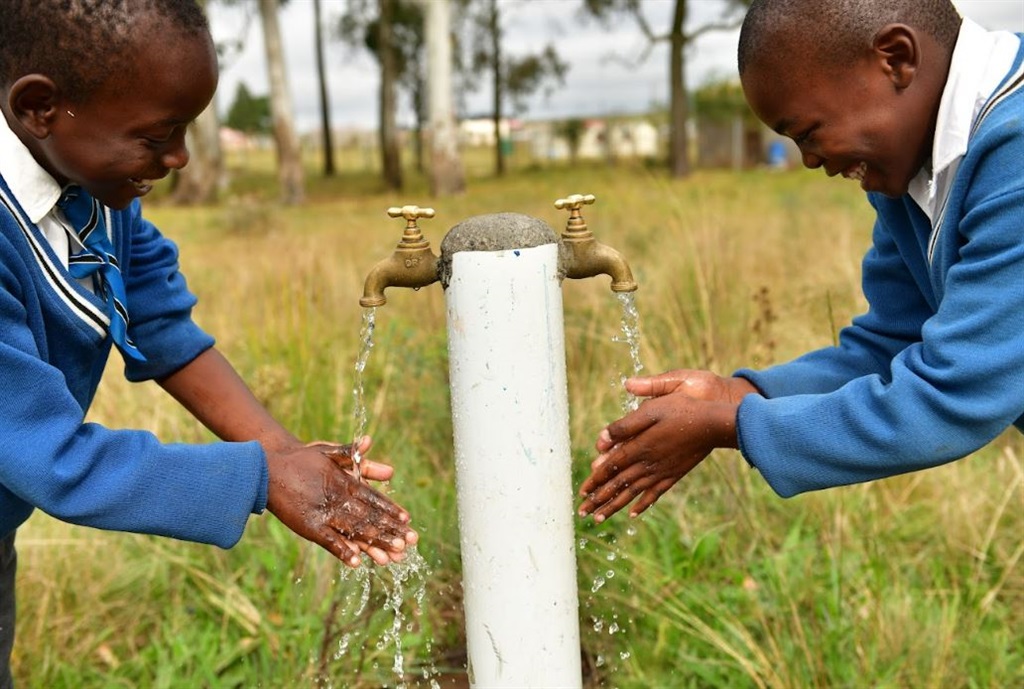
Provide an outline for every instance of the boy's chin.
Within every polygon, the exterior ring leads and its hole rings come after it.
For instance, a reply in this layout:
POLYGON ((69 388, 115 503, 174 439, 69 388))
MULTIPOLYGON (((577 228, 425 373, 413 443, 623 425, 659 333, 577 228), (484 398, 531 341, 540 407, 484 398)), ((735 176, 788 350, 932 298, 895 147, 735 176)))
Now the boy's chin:
POLYGON ((129 207, 134 200, 145 195, 148 191, 144 193, 131 184, 127 184, 112 190, 94 194, 94 197, 98 200, 105 206, 113 210, 123 210, 129 207))
POLYGON ((909 180, 901 181, 894 180, 890 177, 879 180, 866 179, 863 185, 864 191, 877 193, 892 199, 897 199, 902 197, 908 193, 909 187, 909 180))

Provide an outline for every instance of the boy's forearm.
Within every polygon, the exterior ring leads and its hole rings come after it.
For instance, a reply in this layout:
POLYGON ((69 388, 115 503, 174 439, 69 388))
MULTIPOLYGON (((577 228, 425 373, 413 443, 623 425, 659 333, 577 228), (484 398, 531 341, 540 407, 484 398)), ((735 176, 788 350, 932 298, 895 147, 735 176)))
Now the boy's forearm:
POLYGON ((224 356, 211 347, 183 368, 158 383, 195 417, 222 440, 235 442, 257 440, 267 449, 278 449, 300 442, 277 421, 254 395, 224 356))

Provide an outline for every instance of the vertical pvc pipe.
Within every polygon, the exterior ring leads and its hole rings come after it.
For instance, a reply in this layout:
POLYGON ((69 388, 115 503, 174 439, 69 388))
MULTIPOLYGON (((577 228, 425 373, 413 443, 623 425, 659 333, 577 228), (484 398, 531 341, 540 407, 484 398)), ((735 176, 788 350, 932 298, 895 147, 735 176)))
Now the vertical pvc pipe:
POLYGON ((446 291, 451 389, 470 684, 475 687, 582 687, 562 302, 558 266, 558 236, 543 221, 513 213, 472 217, 452 229, 442 243, 441 272, 446 291))

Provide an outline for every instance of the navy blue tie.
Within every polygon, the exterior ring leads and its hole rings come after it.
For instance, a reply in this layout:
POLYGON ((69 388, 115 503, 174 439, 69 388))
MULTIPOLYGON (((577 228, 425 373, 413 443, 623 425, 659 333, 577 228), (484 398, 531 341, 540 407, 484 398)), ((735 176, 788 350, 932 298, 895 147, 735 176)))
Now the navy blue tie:
POLYGON ((125 289, 115 252, 107 236, 102 208, 99 203, 80 187, 73 185, 65 189, 57 203, 85 248, 69 257, 69 272, 76 280, 92 276, 97 278, 97 295, 106 300, 110 321, 110 332, 114 342, 123 353, 139 361, 147 360, 127 335, 129 321, 125 289))

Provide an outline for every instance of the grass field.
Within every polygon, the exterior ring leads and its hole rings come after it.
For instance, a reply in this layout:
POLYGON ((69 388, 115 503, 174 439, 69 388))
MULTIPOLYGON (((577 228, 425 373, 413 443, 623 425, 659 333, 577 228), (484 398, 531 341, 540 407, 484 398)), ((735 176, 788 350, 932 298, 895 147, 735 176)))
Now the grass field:
MULTIPOLYGON (((715 454, 640 519, 578 524, 581 625, 587 687, 630 688, 996 688, 1024 686, 1024 440, 1010 432, 974 457, 928 472, 782 500, 734 453, 715 454)), ((301 437, 347 439, 352 432, 352 385, 361 314, 358 302, 366 272, 399 240, 403 223, 386 218, 385 207, 410 203, 435 206, 438 216, 421 224, 435 250, 449 227, 469 215, 510 210, 535 215, 561 231, 565 217, 552 202, 570 193, 594 193, 599 201, 584 212, 592 231, 627 257, 638 281, 644 371, 705 366, 725 374, 741 365, 764 366, 833 342, 839 328, 861 309, 858 263, 870 237, 871 211, 855 186, 806 172, 702 172, 680 183, 640 167, 596 166, 573 169, 522 169, 502 180, 473 178, 467 195, 431 202, 417 178, 401 196, 381 192, 374 180, 350 172, 335 180, 311 179, 309 204, 296 210, 277 206, 267 175, 238 171, 231 195, 218 208, 182 209, 153 204, 148 215, 180 244, 182 267, 201 302, 195 315, 273 412, 301 437)), ((37 513, 19 533, 19 614, 15 666, 19 687, 55 689, 127 687, 428 687, 465 671, 443 294, 437 285, 418 291, 394 290, 377 314, 376 342, 365 373, 374 457, 394 463, 398 475, 386 490, 409 509, 422 537, 418 550, 430 572, 345 571, 322 551, 293 537, 270 516, 253 518, 241 543, 230 551, 150 537, 73 528, 37 513), (383 607, 398 597, 401 617, 383 607), (393 671, 399 645, 404 677, 393 671)), ((620 311, 605 278, 563 285, 575 482, 585 476, 596 432, 620 411, 619 374, 629 367, 628 349, 617 341, 620 311)), ((112 364, 89 418, 112 426, 147 428, 167 441, 204 442, 212 439, 154 385, 127 385, 112 364)))

